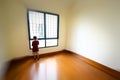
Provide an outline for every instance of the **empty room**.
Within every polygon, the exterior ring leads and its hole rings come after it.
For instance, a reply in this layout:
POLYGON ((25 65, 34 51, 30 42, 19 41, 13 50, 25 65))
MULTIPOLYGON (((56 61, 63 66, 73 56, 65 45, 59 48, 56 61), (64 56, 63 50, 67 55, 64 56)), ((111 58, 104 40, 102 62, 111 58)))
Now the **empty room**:
POLYGON ((0 0, 0 80, 120 80, 120 0, 0 0))

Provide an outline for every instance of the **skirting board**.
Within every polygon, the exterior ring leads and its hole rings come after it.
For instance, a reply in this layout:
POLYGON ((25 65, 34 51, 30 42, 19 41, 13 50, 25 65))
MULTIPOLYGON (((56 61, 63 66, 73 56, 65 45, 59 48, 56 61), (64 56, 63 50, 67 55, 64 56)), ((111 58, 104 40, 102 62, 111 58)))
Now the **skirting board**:
POLYGON ((84 61, 89 64, 99 69, 100 70, 101 70, 110 75, 114 77, 119 80, 120 80, 120 72, 112 69, 99 63, 87 58, 76 53, 68 50, 63 50, 65 51, 72 54, 73 55, 77 58, 84 61))

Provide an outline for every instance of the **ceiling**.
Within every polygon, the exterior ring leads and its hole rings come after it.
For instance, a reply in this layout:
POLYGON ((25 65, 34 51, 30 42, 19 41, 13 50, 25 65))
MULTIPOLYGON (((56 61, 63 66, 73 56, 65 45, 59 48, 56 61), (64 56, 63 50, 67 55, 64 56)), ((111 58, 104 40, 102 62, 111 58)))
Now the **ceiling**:
POLYGON ((23 0, 24 4, 28 7, 31 8, 31 7, 36 9, 37 8, 45 9, 49 10, 50 9, 61 10, 65 10, 71 6, 75 1, 76 0, 23 0))

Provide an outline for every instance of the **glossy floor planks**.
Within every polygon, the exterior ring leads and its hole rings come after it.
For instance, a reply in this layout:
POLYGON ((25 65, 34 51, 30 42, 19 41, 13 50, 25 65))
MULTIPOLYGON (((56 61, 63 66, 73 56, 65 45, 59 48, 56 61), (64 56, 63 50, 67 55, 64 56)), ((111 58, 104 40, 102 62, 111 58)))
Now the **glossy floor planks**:
POLYGON ((90 65, 79 59, 75 58, 76 57, 68 53, 64 52, 60 52, 55 55, 42 57, 41 56, 40 60, 36 61, 31 57, 27 58, 23 58, 12 61, 9 66, 4 76, 4 80, 118 80, 104 72, 100 71, 102 70, 97 69, 94 67, 90 65))

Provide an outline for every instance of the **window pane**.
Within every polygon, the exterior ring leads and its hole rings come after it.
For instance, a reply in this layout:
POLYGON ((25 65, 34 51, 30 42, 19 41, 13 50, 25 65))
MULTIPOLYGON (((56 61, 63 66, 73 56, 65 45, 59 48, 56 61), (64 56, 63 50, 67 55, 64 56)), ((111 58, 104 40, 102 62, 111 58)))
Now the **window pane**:
MULTIPOLYGON (((45 47, 45 40, 39 40, 38 39, 39 43, 38 47, 45 47)), ((30 40, 30 46, 31 44, 30 48, 32 48, 32 41, 34 40, 30 40)))
POLYGON ((58 25, 57 20, 58 17, 56 15, 46 14, 46 38, 57 38, 57 23, 58 25))
POLYGON ((29 19, 30 33, 30 37, 32 40, 33 36, 37 36, 39 38, 44 38, 44 14, 42 13, 37 12, 29 11, 29 19))
POLYGON ((59 45, 58 44, 57 42, 58 34, 58 26, 59 28, 58 24, 58 20, 59 16, 60 15, 54 14, 43 12, 29 10, 28 13, 28 24, 29 30, 28 28, 29 32, 30 47, 31 49, 32 47, 32 43, 34 35, 35 37, 36 35, 38 39, 40 44, 39 43, 39 47, 55 46, 59 45))
POLYGON ((57 39, 49 39, 51 40, 46 40, 46 46, 57 46, 57 39))

